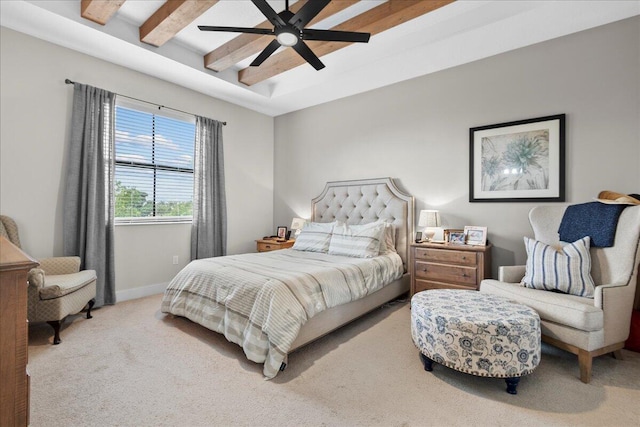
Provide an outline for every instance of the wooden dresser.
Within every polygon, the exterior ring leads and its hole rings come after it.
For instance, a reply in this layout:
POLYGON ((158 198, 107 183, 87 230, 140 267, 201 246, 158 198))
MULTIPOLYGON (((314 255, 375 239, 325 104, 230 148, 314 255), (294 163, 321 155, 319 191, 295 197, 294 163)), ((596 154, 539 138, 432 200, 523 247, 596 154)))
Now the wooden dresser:
POLYGON ((27 289, 27 274, 30 269, 35 267, 39 264, 23 252, 4 237, 0 236, 0 376, 2 383, 0 390, 0 426, 26 426, 29 422, 29 376, 27 371, 28 353, 27 289))
POLYGON ((411 296, 417 292, 429 289, 468 289, 477 290, 482 280, 491 276, 491 244, 479 246, 431 243, 411 244, 410 257, 411 283, 411 296))

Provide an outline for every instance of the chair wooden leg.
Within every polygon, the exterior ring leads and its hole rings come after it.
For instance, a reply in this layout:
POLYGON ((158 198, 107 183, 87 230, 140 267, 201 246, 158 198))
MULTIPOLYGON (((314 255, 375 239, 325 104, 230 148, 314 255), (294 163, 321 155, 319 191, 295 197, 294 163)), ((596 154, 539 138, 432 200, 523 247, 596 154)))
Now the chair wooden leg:
POLYGON ((622 352, 620 349, 619 349, 612 352, 613 357, 618 360, 624 360, 622 352))
POLYGON ((95 297, 88 302, 88 307, 86 319, 90 319, 94 316, 91 315, 91 310, 92 308, 95 304, 95 297))
POLYGON ((53 344, 56 345, 60 343, 61 342, 60 335, 60 329, 61 323, 60 319, 55 321, 47 321, 47 323, 53 327, 54 331, 54 337, 53 344))
POLYGON ((592 369, 592 356, 591 352, 585 350, 579 349, 578 353, 578 357, 580 370, 580 380, 584 383, 588 384, 590 382, 592 369))

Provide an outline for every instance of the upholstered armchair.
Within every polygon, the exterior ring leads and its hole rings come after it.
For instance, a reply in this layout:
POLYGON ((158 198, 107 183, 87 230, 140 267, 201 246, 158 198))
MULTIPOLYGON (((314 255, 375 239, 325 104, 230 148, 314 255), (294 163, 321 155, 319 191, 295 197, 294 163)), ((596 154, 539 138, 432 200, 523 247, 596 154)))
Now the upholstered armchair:
MULTIPOLYGON (((87 315, 88 319, 92 318, 91 309, 95 303, 96 289, 96 273, 93 269, 80 271, 80 258, 73 256, 69 257, 57 257, 41 259, 39 267, 30 270, 28 277, 28 318, 30 323, 41 322, 48 322, 54 329, 54 344, 60 344, 60 327, 67 315, 79 313, 84 307, 88 306, 87 315)), ((6 216, 0 215, 0 235, 5 236, 15 245, 21 247, 17 226, 14 220, 6 216)))
MULTIPOLYGON (((580 369, 580 379, 585 383, 591 382, 592 358, 612 352, 616 358, 622 358, 621 350, 629 336, 631 318, 638 277, 638 268, 640 261, 640 206, 628 206, 621 212, 617 225, 613 247, 591 247, 589 251, 591 262, 591 276, 595 285, 593 298, 525 287, 520 283, 525 275, 525 266, 500 267, 498 280, 486 279, 481 282, 480 292, 501 295, 522 303, 536 310, 540 316, 543 341, 577 355, 580 369)), ((566 207, 560 206, 540 206, 532 209, 528 215, 536 240, 558 248, 567 244, 560 241, 558 232, 566 207)))

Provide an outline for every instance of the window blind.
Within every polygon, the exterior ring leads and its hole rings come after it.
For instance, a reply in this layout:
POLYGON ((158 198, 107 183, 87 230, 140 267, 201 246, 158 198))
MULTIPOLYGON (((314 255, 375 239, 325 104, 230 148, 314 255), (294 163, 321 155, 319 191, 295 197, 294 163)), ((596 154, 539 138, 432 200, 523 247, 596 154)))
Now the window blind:
POLYGON ((128 100, 117 98, 115 116, 115 178, 114 183, 116 223, 166 222, 191 221, 193 196, 194 168, 195 117, 170 111, 155 109, 149 105, 128 100))

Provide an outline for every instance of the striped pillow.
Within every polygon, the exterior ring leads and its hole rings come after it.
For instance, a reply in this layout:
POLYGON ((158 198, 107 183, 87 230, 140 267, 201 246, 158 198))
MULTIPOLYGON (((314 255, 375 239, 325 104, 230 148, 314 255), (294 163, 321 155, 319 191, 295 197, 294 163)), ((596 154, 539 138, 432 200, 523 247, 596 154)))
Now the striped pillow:
POLYGON ((296 238, 295 242, 292 248, 299 251, 320 252, 326 253, 329 248, 329 244, 334 227, 337 222, 325 223, 310 222, 305 224, 300 233, 296 238))
POLYGON ((568 243, 559 250, 544 243, 525 237, 524 241, 528 256, 525 276, 522 280, 522 284, 529 288, 554 291, 586 297, 593 298, 595 285, 590 273, 591 267, 590 250, 590 237, 587 236, 572 243, 568 243))
POLYGON ((385 230, 385 224, 380 222, 361 225, 354 225, 340 224, 334 228, 334 232, 331 238, 328 253, 332 255, 337 255, 364 258, 368 258, 378 256, 380 251, 381 241, 383 239, 385 230))

